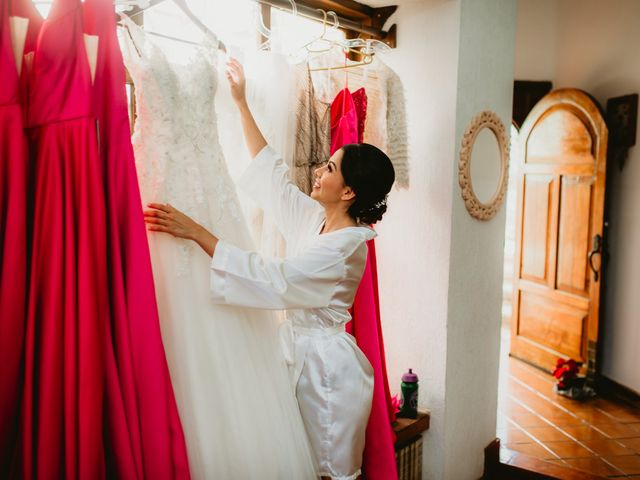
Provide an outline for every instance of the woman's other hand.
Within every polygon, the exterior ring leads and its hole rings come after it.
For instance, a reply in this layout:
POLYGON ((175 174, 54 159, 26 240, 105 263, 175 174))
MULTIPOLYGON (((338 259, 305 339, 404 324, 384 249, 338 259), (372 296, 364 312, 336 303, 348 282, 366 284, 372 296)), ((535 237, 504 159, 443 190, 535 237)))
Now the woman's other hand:
POLYGON ((246 102, 246 80, 243 68, 239 61, 231 56, 227 62, 226 76, 230 86, 231 95, 236 104, 239 106, 246 102))
POLYGON ((196 236, 202 227, 188 216, 168 204, 148 203, 149 210, 144 210, 144 218, 149 230, 154 231, 168 233, 176 237, 193 240, 196 236))
POLYGON ((215 236, 188 216, 168 204, 149 203, 148 205, 149 209, 144 211, 144 219, 147 224, 150 231, 162 232, 170 234, 176 237, 195 241, 209 256, 213 256, 218 240, 215 236))

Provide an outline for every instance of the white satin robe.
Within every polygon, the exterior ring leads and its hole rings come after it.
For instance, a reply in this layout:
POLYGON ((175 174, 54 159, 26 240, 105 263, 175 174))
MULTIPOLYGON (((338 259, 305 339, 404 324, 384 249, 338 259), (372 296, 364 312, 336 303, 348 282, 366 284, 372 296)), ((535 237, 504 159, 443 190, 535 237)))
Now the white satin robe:
POLYGON ((221 240, 217 245, 211 264, 211 288, 214 301, 244 307, 285 310, 287 320, 281 329, 285 351, 296 395, 308 435, 317 458, 321 475, 342 480, 355 479, 360 473, 365 440, 365 432, 371 407, 373 388, 373 368, 344 327, 351 318, 348 310, 352 304, 365 267, 367 253, 366 240, 373 238, 376 232, 365 226, 349 227, 320 235, 324 213, 320 204, 303 193, 289 180, 288 169, 281 158, 267 145, 255 158, 239 181, 239 185, 274 218, 287 243, 287 258, 266 259, 254 252, 244 251, 221 240))

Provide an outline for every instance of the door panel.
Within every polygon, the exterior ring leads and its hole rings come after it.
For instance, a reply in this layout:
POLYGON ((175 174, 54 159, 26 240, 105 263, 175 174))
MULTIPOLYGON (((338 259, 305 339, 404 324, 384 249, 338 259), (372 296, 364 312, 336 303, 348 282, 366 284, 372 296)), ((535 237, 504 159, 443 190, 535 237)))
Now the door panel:
POLYGON ((566 105, 558 104, 550 107, 537 122, 529 137, 527 147, 528 153, 526 163, 549 163, 547 158, 552 157, 554 163, 566 165, 585 163, 594 163, 592 154, 593 140, 588 128, 578 112, 567 110, 566 105))
POLYGON ((585 310, 578 309, 562 303, 551 304, 546 297, 526 292, 522 292, 519 314, 520 322, 518 336, 532 341, 532 349, 538 349, 542 345, 547 346, 551 352, 557 352, 563 355, 573 358, 578 361, 584 361, 582 345, 584 329, 587 314, 585 310))
POLYGON ((595 280, 588 264, 588 256, 593 247, 593 236, 602 233, 602 228, 606 159, 607 129, 597 106, 586 93, 572 89, 563 89, 548 94, 534 108, 525 121, 513 152, 513 162, 517 176, 518 196, 512 325, 511 354, 549 371, 554 368, 557 358, 571 357, 595 367, 593 346, 597 343, 599 300, 599 282, 595 280))
POLYGON ((557 275, 557 288, 561 290, 586 295, 588 286, 587 258, 589 249, 589 221, 591 206, 593 177, 583 177, 563 176, 561 187, 559 214, 558 258, 557 275))
POLYGON ((547 282, 549 216, 548 212, 551 199, 553 181, 553 177, 548 175, 527 175, 525 179, 524 192, 525 197, 524 210, 524 222, 522 240, 522 277, 530 280, 543 282, 547 282))

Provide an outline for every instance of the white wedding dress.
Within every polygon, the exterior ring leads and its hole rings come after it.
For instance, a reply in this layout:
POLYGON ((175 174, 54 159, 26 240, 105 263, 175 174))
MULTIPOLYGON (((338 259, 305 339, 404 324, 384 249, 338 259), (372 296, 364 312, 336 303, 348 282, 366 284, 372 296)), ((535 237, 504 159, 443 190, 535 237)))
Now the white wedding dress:
MULTIPOLYGON (((192 478, 229 480, 262 479, 316 479, 316 469, 279 343, 277 320, 268 312, 212 304, 210 290, 210 258, 195 243, 152 232, 149 239, 163 339, 187 445, 192 478)), ((143 201, 169 203, 193 218, 219 237, 246 250, 252 248, 251 238, 219 143, 214 98, 217 86, 217 48, 215 39, 206 39, 186 65, 171 64, 160 48, 134 23, 126 19, 120 32, 125 62, 135 85, 137 116, 133 140, 139 180, 143 201)))

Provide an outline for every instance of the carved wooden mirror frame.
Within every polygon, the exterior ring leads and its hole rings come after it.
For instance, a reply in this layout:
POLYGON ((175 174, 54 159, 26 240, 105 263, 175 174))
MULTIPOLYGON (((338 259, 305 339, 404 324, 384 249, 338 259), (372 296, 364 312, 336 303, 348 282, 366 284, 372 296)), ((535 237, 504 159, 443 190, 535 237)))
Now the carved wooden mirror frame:
POLYGON ((508 180, 509 145, 504 125, 498 116, 493 111, 482 111, 472 119, 463 136, 459 160, 459 184, 461 188, 461 194, 470 215, 479 220, 490 220, 497 212, 505 198, 508 180), (473 188, 471 173, 472 150, 476 139, 480 131, 485 128, 490 129, 495 136, 498 143, 500 155, 500 177, 496 191, 488 202, 484 203, 479 200, 473 188))

